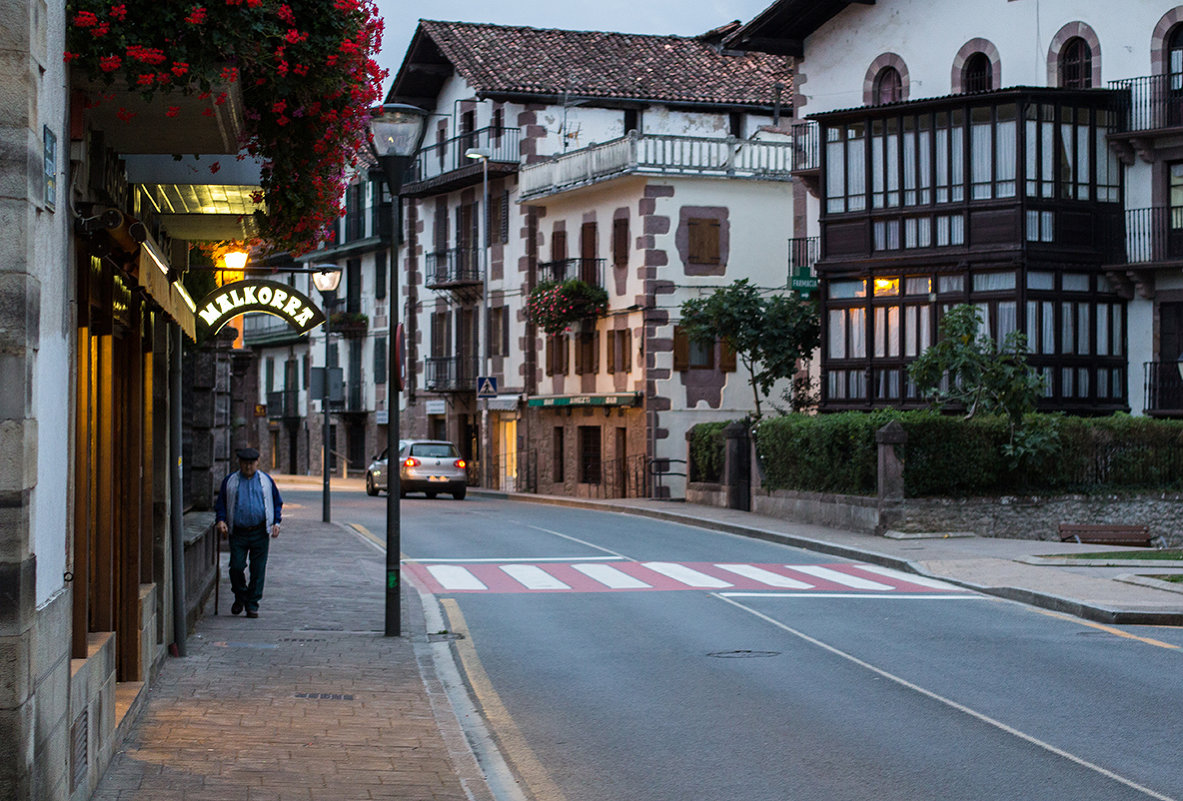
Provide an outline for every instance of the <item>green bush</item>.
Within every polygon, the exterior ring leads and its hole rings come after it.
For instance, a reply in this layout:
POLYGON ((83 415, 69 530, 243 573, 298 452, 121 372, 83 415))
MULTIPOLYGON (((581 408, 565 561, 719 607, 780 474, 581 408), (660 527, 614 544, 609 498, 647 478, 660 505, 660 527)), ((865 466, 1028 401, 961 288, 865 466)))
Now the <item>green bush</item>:
POLYGON ((723 430, 731 421, 696 424, 689 432, 689 477, 691 481, 699 482, 718 483, 722 477, 725 447, 723 430))
POLYGON ((1058 492, 1104 493, 1137 490, 1183 490, 1183 422, 1117 415, 1101 418, 1083 418, 1052 414, 1030 414, 1024 419, 1023 430, 1028 443, 1018 457, 1010 446, 1010 422, 1003 416, 976 417, 969 420, 928 411, 904 412, 888 411, 870 413, 852 412, 818 416, 792 415, 763 421, 757 429, 756 442, 766 488, 873 495, 877 492, 877 445, 874 433, 891 419, 898 419, 909 436, 901 454, 905 462, 905 493, 908 497, 993 495, 1058 492))

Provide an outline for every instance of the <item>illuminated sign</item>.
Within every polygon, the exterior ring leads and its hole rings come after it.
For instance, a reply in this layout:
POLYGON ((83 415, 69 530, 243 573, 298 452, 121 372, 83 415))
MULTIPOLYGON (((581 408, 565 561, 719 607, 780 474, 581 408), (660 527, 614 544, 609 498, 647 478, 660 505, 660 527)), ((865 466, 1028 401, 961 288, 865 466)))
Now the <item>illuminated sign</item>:
POLYGON ((239 315, 253 312, 270 314, 284 320, 300 333, 305 333, 325 321, 325 315, 308 297, 287 284, 263 280, 248 280, 230 283, 206 295, 198 305, 197 314, 211 333, 216 333, 231 319, 239 315))

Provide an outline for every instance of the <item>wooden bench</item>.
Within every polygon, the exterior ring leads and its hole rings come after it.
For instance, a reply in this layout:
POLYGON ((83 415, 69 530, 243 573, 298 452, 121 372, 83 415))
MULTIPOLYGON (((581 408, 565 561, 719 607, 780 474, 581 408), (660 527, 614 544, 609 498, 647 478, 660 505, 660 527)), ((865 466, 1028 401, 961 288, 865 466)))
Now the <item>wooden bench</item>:
POLYGON ((1061 542, 1072 541, 1079 543, 1104 544, 1109 545, 1151 547, 1153 539, 1147 525, 1108 524, 1082 524, 1060 523, 1058 527, 1061 542))

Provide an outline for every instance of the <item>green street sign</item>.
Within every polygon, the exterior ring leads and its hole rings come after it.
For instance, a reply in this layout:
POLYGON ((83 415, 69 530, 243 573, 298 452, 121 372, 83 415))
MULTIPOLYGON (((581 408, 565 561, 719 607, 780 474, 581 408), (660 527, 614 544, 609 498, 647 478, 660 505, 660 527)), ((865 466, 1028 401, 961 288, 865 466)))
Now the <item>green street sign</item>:
POLYGON ((810 294, 818 289, 819 282, 817 278, 811 275, 810 268, 802 266, 795 269, 794 273, 790 276, 790 289, 798 291, 802 298, 808 298, 810 294))

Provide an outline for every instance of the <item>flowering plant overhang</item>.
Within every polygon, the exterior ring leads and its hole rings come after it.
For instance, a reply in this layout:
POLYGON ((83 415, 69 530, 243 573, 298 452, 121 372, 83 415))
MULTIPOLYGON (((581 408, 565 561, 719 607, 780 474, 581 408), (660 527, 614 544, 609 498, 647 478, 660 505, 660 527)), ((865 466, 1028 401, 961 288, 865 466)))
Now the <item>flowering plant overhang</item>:
MULTIPOLYGON (((236 83, 241 89, 246 117, 241 150, 262 160, 261 197, 268 209, 258 221, 263 248, 304 254, 331 237, 332 226, 340 213, 347 166, 356 166, 368 140, 369 109, 379 102, 385 73, 372 58, 381 44, 382 24, 372 0, 224 0, 209 4, 139 0, 68 0, 67 49, 63 58, 91 82, 109 88, 122 84, 139 91, 145 100, 167 103, 170 93, 197 94, 220 106, 228 98, 217 88, 236 83)), ((121 108, 117 117, 127 124, 134 124, 135 112, 121 108)), ((113 100, 113 93, 89 98, 92 104, 113 100)), ((168 116, 180 114, 180 106, 168 106, 168 116)))
POLYGON ((572 279, 561 282, 542 282, 532 290, 526 301, 526 315, 530 321, 551 335, 563 332, 571 323, 584 319, 602 316, 607 312, 608 294, 603 288, 577 279, 572 279))

